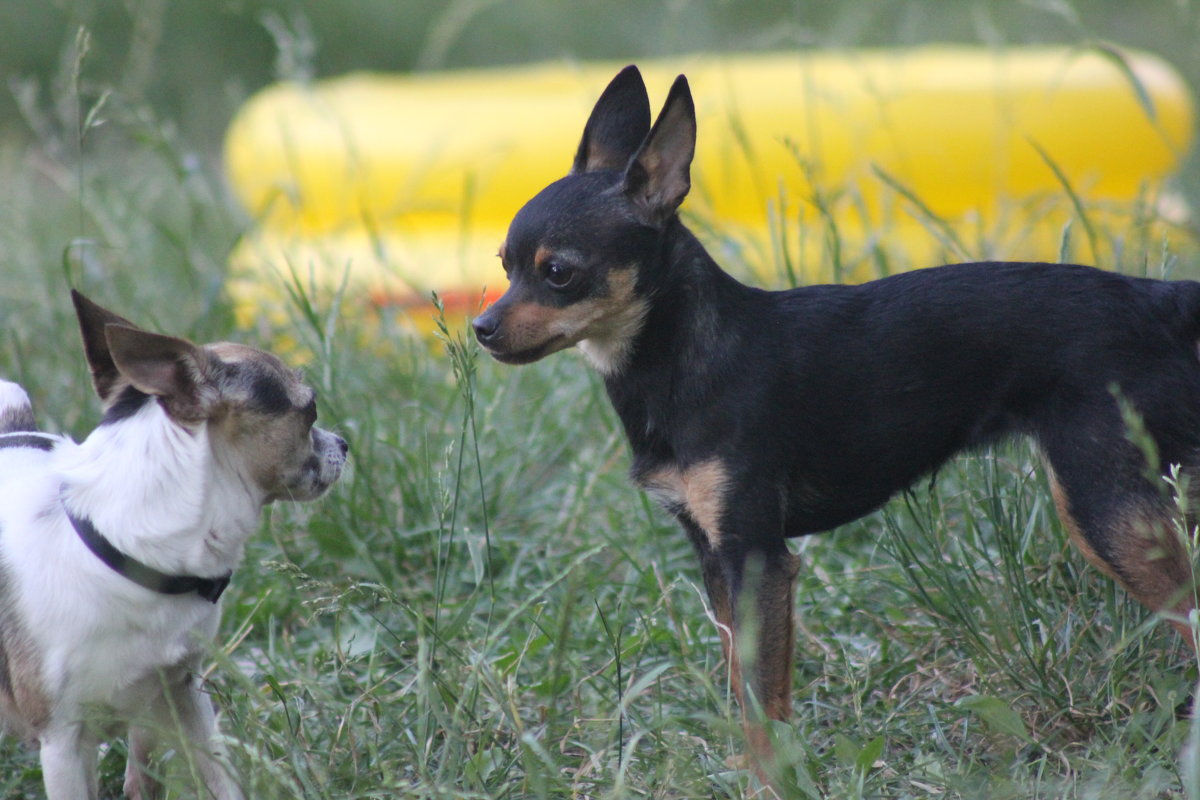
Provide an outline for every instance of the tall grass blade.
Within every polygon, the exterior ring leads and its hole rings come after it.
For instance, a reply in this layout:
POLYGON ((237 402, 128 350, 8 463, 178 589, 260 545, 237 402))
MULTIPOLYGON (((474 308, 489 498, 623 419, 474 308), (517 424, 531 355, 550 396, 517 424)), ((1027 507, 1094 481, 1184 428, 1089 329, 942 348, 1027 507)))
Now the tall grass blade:
POLYGON ((1076 216, 1084 228, 1092 255, 1093 263, 1099 263, 1100 255, 1097 232, 1088 214, 1080 197, 1065 174, 1054 159, 1032 138, 1027 137, 1027 140, 1054 174, 1056 178, 1068 196, 1075 211, 1076 216))
POLYGON ((872 170, 876 176, 894 191, 910 203, 916 210, 918 219, 940 242, 954 253, 956 257, 965 260, 971 260, 973 257, 950 223, 935 212, 911 189, 877 163, 872 165, 872 170))

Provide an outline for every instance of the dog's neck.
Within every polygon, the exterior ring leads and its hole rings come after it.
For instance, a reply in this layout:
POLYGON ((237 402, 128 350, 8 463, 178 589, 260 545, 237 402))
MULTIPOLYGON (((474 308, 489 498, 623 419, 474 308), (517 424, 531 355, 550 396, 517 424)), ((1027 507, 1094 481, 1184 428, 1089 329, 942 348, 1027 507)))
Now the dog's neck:
POLYGON ((666 228, 656 262, 647 272, 639 291, 648 304, 643 325, 631 346, 625 373, 656 371, 662 368, 683 369, 688 372, 703 371, 714 348, 736 332, 729 327, 731 306, 763 292, 742 284, 721 268, 691 231, 676 218, 666 228))
POLYGON ((735 304, 753 304, 764 291, 743 285, 719 267, 697 238, 676 218, 665 229, 659 256, 639 290, 648 303, 643 325, 628 348, 628 356, 620 369, 604 375, 607 392, 625 428, 635 452, 659 449, 663 444, 657 441, 659 433, 674 429, 669 420, 673 415, 689 413, 690 404, 704 405, 712 388, 727 377, 713 371, 716 365, 738 364, 737 359, 722 358, 718 351, 734 346, 740 334, 733 320, 747 315, 734 313, 735 304))
POLYGON ((76 448, 64 448, 59 463, 63 500, 72 514, 90 519, 98 531, 120 551, 158 570, 204 577, 227 573, 240 561, 245 541, 254 530, 264 500, 252 483, 239 477, 235 470, 219 462, 206 425, 184 426, 170 418, 157 400, 149 398, 136 412, 101 425, 76 448))
MULTIPOLYGON (((696 237, 676 216, 663 227, 651 262, 643 266, 637 279, 632 300, 612 320, 602 334, 579 342, 578 347, 603 377, 620 381, 634 360, 644 362, 637 369, 646 370, 646 360, 654 360, 658 353, 671 353, 674 346, 680 344, 703 347, 715 336, 714 329, 716 304, 707 301, 711 288, 719 282, 742 286, 719 267, 696 237), (672 343, 664 340, 668 334, 673 337, 672 343)), ((677 363, 677 358, 669 357, 668 362, 677 363)))

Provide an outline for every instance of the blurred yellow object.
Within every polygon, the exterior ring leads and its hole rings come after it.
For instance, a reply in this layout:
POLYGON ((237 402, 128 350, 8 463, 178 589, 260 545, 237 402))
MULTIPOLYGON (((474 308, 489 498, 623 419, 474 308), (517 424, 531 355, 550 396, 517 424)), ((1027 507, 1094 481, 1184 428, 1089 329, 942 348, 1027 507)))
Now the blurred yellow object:
MULTIPOLYGON (((932 47, 908 50, 807 54, 698 56, 640 63, 656 112, 674 75, 687 73, 696 101, 700 131, 691 194, 683 210, 717 235, 705 237, 728 268, 730 256, 761 272, 788 270, 800 281, 868 278, 884 259, 887 269, 944 260, 993 257, 1055 260, 1067 221, 1076 217, 1074 242, 1089 242, 1083 260, 1103 261, 1088 215, 1112 215, 1131 226, 1156 215, 1161 180, 1176 169, 1191 143, 1193 111, 1189 92, 1178 74, 1154 55, 1105 49, 984 49, 932 47)), ((500 291, 506 283, 495 254, 512 214, 532 195, 567 171, 591 105, 622 63, 568 63, 419 75, 357 74, 308 85, 276 84, 249 100, 228 128, 225 160, 231 187, 256 223, 231 256, 232 288, 248 322, 278 293, 276 275, 323 292, 340 286, 379 305, 406 304, 436 289, 454 302, 477 304, 484 286, 500 291)))

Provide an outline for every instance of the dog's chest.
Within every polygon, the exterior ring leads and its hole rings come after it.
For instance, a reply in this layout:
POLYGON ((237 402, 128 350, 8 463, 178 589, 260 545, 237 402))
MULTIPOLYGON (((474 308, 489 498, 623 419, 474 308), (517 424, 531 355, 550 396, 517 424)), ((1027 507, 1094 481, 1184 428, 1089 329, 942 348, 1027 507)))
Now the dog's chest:
POLYGON ((7 555, 16 557, 8 568, 14 591, 9 595, 22 629, 38 654, 35 662, 38 681, 51 697, 65 700, 64 708, 77 703, 99 704, 119 711, 136 710, 156 691, 161 693, 161 672, 188 663, 215 632, 218 620, 217 606, 194 596, 169 597, 152 593, 127 581, 70 539, 75 534, 60 523, 55 530, 37 534, 43 541, 60 545, 40 550, 5 548, 7 555))
POLYGON ((48 643, 46 668, 50 678, 56 679, 64 696, 74 695, 77 702, 102 704, 122 712, 135 711, 152 697, 161 694, 163 675, 190 664, 204 642, 210 639, 216 626, 216 609, 199 607, 199 601, 191 600, 197 611, 178 613, 159 608, 134 616, 124 615, 128 608, 109 608, 110 616, 98 608, 92 626, 74 625, 75 631, 61 630, 53 633, 48 643))

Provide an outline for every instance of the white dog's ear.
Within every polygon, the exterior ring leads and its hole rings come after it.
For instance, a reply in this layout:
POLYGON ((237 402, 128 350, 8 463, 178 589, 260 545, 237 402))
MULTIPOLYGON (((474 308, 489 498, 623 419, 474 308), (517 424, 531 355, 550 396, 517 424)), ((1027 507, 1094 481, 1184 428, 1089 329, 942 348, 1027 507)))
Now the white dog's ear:
POLYGON ((178 420, 199 421, 208 416, 203 390, 207 383, 206 377, 208 358, 202 349, 183 339, 152 333, 120 324, 109 324, 104 327, 109 352, 120 376, 141 392, 160 398, 169 413, 178 420))
POLYGON ((71 295, 79 323, 85 352, 95 389, 102 401, 108 403, 121 377, 110 352, 105 330, 106 325, 122 325, 129 328, 137 328, 134 323, 98 305, 73 289, 71 295))

